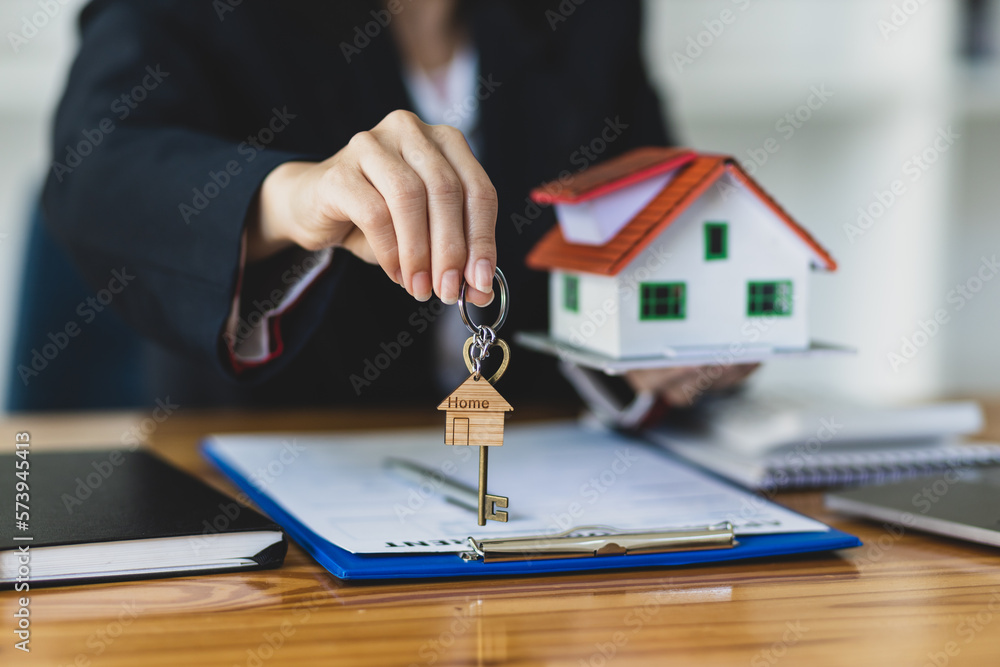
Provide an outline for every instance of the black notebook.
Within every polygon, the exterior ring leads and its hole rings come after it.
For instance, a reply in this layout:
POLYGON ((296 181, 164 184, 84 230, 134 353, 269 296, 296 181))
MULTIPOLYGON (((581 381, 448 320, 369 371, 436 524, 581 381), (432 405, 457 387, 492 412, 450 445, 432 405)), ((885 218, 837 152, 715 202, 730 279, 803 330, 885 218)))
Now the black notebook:
POLYGON ((0 516, 6 517, 0 529, 0 588, 27 579, 31 586, 170 576, 274 567, 282 565, 288 541, 278 525, 147 451, 101 451, 29 453, 29 475, 15 476, 15 455, 0 456, 0 516), (27 477, 28 496, 15 499, 16 485, 27 477), (27 547, 28 563, 25 571, 23 547, 27 547), (15 502, 27 500, 27 515, 23 504, 15 507, 15 502), (22 524, 15 520, 15 508, 20 519, 28 519, 22 524))

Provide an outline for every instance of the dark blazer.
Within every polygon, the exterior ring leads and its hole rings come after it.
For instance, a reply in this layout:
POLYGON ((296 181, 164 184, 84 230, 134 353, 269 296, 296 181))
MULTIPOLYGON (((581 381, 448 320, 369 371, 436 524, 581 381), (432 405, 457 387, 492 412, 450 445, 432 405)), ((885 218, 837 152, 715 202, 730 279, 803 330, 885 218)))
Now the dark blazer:
MULTIPOLYGON (((149 0, 107 0, 90 3, 81 16, 82 43, 55 120, 53 163, 43 197, 48 222, 93 287, 105 287, 116 271, 136 276, 112 301, 132 327, 170 351, 164 385, 177 402, 300 405, 339 403, 437 401, 428 305, 415 302, 381 272, 343 251, 334 252, 333 264, 280 320, 280 357, 264 366, 235 373, 221 336, 237 285, 239 244, 246 214, 265 175, 278 164, 293 159, 322 160, 343 147, 354 133, 375 126, 390 110, 413 107, 401 79, 399 58, 389 31, 367 12, 368 22, 345 27, 341 18, 308 10, 312 3, 245 0, 241 3, 149 0), (361 391, 350 381, 403 332, 413 341, 361 391)), ((555 1, 518 9, 511 3, 470 2, 469 13, 483 81, 479 103, 482 161, 499 192, 498 255, 510 283, 513 309, 501 335, 509 340, 513 331, 547 328, 547 277, 524 268, 525 253, 553 223, 552 211, 535 209, 526 198, 532 186, 637 146, 669 143, 660 107, 646 77, 639 50, 640 1, 590 1, 563 17, 555 1)), ((511 400, 549 400, 568 393, 551 359, 516 348, 501 389, 511 400)), ((254 274, 278 276, 304 259, 291 250, 254 274)))

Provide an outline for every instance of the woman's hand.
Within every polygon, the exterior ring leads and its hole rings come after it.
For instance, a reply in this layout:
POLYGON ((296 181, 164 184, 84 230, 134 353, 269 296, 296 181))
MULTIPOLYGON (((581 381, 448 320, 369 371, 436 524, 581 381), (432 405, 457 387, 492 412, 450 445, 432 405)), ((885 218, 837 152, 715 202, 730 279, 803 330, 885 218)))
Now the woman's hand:
POLYGON ((627 372, 626 379, 635 391, 656 393, 661 399, 669 405, 686 407, 695 404, 702 395, 710 391, 719 391, 736 387, 748 376, 758 368, 760 364, 739 364, 730 366, 714 365, 691 367, 639 370, 627 372))
POLYGON ((446 125, 430 126, 408 111, 398 110, 389 114, 373 129, 356 134, 343 149, 321 163, 289 162, 269 173, 262 186, 256 215, 248 222, 248 260, 267 257, 294 244, 310 250, 341 246, 367 262, 379 264, 389 277, 421 302, 436 294, 448 305, 457 301, 463 274, 468 284, 467 299, 480 306, 492 300, 492 282, 496 264, 495 227, 498 208, 496 190, 459 130, 446 125))

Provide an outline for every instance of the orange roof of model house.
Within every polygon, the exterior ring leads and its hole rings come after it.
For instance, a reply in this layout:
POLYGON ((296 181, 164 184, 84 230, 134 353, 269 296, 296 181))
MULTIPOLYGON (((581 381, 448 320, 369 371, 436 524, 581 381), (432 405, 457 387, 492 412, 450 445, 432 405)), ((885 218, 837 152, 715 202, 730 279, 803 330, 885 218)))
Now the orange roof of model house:
POLYGON ((735 160, 729 156, 697 153, 691 149, 671 148, 640 148, 583 171, 562 182, 554 181, 536 188, 531 194, 532 201, 544 204, 577 203, 593 199, 673 169, 679 169, 677 175, 632 220, 627 223, 608 241, 600 246, 568 242, 557 224, 533 248, 526 259, 529 267, 542 270, 558 269, 613 276, 619 273, 670 225, 681 213, 722 176, 727 172, 768 206, 814 254, 819 268, 834 271, 837 263, 822 246, 747 175, 735 160))

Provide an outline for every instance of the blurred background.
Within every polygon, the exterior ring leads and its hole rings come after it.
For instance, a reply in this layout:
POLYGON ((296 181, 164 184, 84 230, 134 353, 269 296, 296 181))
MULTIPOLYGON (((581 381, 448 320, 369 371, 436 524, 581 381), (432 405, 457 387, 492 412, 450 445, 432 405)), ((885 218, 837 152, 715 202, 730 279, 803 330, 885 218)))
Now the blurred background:
MULTIPOLYGON (((770 363, 755 379, 756 384, 831 389, 865 399, 904 401, 940 396, 1000 394, 1000 356, 995 349, 1000 328, 1000 277, 991 263, 1000 252, 998 161, 1000 138, 1000 0, 647 0, 646 52, 651 71, 683 144, 737 156, 754 177, 829 249, 841 265, 838 273, 815 275, 811 308, 812 330, 818 339, 857 346, 857 356, 770 363), (893 181, 903 182, 903 193, 890 197, 893 181)), ((0 0, 0 25, 5 43, 0 49, 0 282, 0 369, 6 379, 19 362, 12 353, 21 294, 30 218, 47 165, 49 122, 75 48, 75 22, 82 0, 0 0)), ((10 386, 0 381, 0 405, 9 406, 10 386)))

